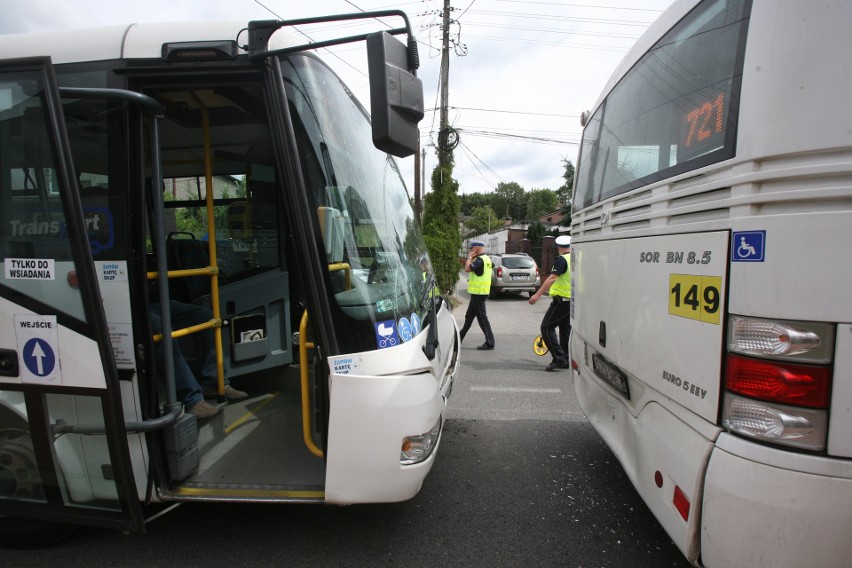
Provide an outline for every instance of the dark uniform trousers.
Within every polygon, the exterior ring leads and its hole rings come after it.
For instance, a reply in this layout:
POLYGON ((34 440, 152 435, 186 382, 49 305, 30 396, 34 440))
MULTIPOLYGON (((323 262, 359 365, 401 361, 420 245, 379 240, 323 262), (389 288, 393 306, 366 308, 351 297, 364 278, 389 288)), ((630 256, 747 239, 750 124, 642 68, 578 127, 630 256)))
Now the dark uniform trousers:
POLYGON ((570 319, 570 299, 559 296, 553 296, 551 303, 542 320, 540 329, 542 338, 555 362, 560 366, 567 367, 570 362, 568 356, 569 337, 571 328, 570 319), (559 328, 558 338, 555 329, 559 328))
POLYGON ((471 294, 470 299, 465 316, 464 324, 460 332, 460 337, 462 341, 472 325, 475 318, 485 335, 485 344, 492 347, 495 346, 495 339, 487 316, 486 305, 487 295, 481 295, 471 294))

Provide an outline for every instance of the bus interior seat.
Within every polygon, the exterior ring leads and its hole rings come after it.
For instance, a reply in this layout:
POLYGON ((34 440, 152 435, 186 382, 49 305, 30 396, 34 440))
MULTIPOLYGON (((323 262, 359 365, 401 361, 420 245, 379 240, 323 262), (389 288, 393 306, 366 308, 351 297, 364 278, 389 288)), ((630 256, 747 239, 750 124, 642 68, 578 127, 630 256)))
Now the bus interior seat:
MULTIPOLYGON (((175 270, 202 268, 210 265, 207 242, 195 238, 191 233, 181 232, 171 232, 167 238, 167 255, 169 268, 175 270)), ((190 277, 174 278, 170 279, 170 292, 173 298, 180 301, 199 304, 204 302, 211 292, 211 280, 209 276, 192 276, 190 277)))

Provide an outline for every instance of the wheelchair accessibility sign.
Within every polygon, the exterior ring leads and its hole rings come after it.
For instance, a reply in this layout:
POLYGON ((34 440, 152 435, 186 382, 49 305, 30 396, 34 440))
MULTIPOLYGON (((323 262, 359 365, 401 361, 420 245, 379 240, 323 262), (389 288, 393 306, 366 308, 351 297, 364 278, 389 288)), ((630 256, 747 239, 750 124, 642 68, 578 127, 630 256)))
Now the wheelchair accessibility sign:
POLYGON ((760 231, 749 231, 733 232, 731 247, 731 262, 764 262, 765 258, 766 232, 765 229, 760 231))
POLYGON ((61 374, 57 359, 58 349, 58 328, 56 316, 23 315, 18 313, 15 318, 16 335, 20 358, 22 364, 20 368, 22 382, 32 384, 61 384, 61 374))

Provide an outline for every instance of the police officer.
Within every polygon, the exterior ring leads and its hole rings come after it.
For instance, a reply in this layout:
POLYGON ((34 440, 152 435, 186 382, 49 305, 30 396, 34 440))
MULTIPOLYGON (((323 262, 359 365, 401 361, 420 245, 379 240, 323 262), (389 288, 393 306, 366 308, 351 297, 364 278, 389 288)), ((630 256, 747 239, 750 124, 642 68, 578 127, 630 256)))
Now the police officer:
POLYGON ((555 239, 559 255, 555 261, 551 272, 540 288, 529 300, 529 304, 534 305, 542 295, 548 292, 551 298, 551 303, 541 322, 541 335, 553 359, 551 363, 546 367, 546 371, 556 371, 560 369, 569 367, 568 349, 571 326, 570 321, 571 280, 570 259, 570 236, 560 236, 555 239), (559 326, 559 333, 558 340, 555 330, 559 326))
MULTIPOLYGON (((420 256, 421 275, 424 285, 428 285, 429 278, 430 274, 430 269, 428 256, 424 254, 420 256)), ((433 299, 440 296, 440 290, 436 281, 434 285, 429 293, 429 298, 433 299)))
POLYGON ((493 264, 490 258, 484 254, 484 243, 480 241, 470 241, 470 250, 465 263, 465 272, 469 273, 468 282, 468 290, 470 299, 465 316, 464 325, 459 333, 462 341, 475 318, 485 335, 485 343, 477 347, 478 350, 490 350, 495 348, 494 336, 486 312, 486 301, 490 292, 493 264))

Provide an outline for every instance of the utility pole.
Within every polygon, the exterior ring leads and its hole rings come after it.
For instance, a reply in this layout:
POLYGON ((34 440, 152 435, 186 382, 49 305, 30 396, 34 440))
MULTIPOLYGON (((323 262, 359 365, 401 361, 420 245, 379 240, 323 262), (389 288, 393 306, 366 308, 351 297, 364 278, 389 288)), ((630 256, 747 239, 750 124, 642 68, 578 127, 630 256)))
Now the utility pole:
MULTIPOLYGON (((448 92, 449 58, 449 43, 450 5, 450 0, 444 0, 444 6, 442 22, 442 47, 441 76, 440 80, 441 90, 440 121, 439 132, 443 132, 448 126, 448 92)), ((442 148, 439 152, 443 165, 445 151, 442 148)))
POLYGON ((421 161, 420 149, 419 130, 418 135, 417 148, 414 155, 414 207, 415 215, 418 221, 422 221, 422 214, 421 191, 425 192, 421 187, 421 178, 420 174, 421 170, 424 166, 423 161, 421 161))

